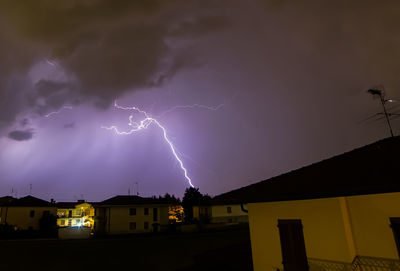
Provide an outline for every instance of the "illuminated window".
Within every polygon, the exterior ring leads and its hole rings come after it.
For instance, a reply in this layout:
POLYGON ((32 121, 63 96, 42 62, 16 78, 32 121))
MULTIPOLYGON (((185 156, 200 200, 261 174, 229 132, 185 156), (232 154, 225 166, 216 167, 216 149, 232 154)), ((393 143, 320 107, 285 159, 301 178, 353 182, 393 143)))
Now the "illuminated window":
POLYGON ((130 222, 129 225, 129 229, 132 230, 136 230, 136 222, 130 222))
POLYGON ((149 227, 149 223, 148 222, 144 222, 144 229, 148 229, 149 227))
POLYGON ((35 213, 34 209, 33 211, 32 209, 30 212, 30 217, 34 217, 35 213))
POLYGON ((232 213, 231 207, 229 207, 231 206, 227 207, 227 213, 232 213))
POLYGON ((129 215, 136 215, 136 208, 130 208, 129 211, 129 215))
POLYGON ((61 220, 61 225, 64 226, 65 224, 65 220, 61 220))
POLYGON ((149 208, 144 208, 144 215, 149 215, 149 208))
POLYGON ((80 220, 78 219, 76 219, 75 222, 77 224, 79 224, 80 220))

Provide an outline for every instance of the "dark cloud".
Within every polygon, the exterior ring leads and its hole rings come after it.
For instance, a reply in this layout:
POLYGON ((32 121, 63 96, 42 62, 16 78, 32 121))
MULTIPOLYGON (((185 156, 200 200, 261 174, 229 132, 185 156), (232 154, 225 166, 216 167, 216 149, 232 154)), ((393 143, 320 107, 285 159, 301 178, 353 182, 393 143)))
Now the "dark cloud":
POLYGON ((15 130, 8 133, 8 138, 18 141, 23 141, 30 140, 33 136, 33 130, 29 129, 30 130, 15 130))
POLYGON ((5 71, 0 76, 2 83, 16 74, 25 77, 32 65, 50 58, 67 75, 67 79, 42 79, 23 90, 15 92, 6 84, 0 85, 0 101, 11 100, 13 109, 1 110, 0 129, 11 124, 19 112, 33 109, 41 115, 60 109, 63 104, 80 101, 95 101, 96 105, 108 106, 115 98, 128 91, 158 85, 170 78, 179 70, 194 63, 194 56, 188 57, 184 49, 173 45, 178 40, 196 37, 225 27, 223 16, 218 15, 218 9, 212 10, 205 9, 198 1, 183 1, 179 0, 165 1, 157 0, 141 1, 71 0, 51 1, 41 0, 16 2, 0 1, 0 14, 2 26, 0 26, 0 72, 5 71), (181 51, 186 55, 181 57, 181 51))

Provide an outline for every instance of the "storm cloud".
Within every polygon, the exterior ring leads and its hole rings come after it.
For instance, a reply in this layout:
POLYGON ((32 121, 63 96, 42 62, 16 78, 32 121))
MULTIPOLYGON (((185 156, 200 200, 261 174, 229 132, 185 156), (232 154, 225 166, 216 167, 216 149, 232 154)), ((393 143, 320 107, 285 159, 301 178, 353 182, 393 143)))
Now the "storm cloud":
POLYGON ((0 97, 3 104, 6 100, 9 106, 2 106, 0 129, 12 124, 19 112, 31 109, 40 115, 46 114, 51 110, 59 110, 63 104, 70 103, 92 102, 101 107, 105 108, 116 98, 127 91, 159 85, 173 76, 179 70, 196 62, 194 57, 186 52, 184 47, 175 45, 179 42, 183 43, 188 39, 192 39, 224 27, 226 23, 223 16, 218 15, 221 6, 214 5, 215 9, 208 9, 197 1, 163 1, 159 0, 141 1, 119 1, 95 0, 91 1, 65 0, 55 2, 44 0, 37 1, 1 1, 0 6, 1 21, 0 34, 0 56, 2 60, 0 67, 1 74, 0 97), (62 79, 40 78, 17 90, 13 89, 13 76, 25 77, 38 61, 45 61, 64 74, 62 79))

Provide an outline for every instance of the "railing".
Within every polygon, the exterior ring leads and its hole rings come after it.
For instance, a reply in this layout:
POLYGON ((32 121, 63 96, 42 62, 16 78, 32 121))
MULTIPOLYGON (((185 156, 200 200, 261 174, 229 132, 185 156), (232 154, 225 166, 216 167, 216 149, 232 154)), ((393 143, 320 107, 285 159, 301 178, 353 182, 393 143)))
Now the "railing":
POLYGON ((308 258, 309 268, 310 271, 400 271, 400 262, 399 260, 383 258, 364 256, 356 256, 352 263, 341 262, 337 261, 326 260, 320 259, 308 258))
POLYGON ((318 259, 310 258, 308 258, 309 270, 312 271, 352 271, 352 264, 350 263, 335 261, 318 259))
POLYGON ((352 270, 355 271, 400 271, 400 261, 398 260, 382 258, 375 257, 361 256, 356 256, 354 260, 353 261, 353 266, 352 270))

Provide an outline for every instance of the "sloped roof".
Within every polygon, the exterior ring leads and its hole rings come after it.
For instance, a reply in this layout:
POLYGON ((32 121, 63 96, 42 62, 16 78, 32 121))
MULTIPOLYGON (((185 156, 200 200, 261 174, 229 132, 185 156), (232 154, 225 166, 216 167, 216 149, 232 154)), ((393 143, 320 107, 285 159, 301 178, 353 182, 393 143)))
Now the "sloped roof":
POLYGON ((123 205, 127 206, 136 205, 144 205, 165 204, 174 204, 174 201, 169 199, 161 198, 147 198, 136 196, 123 195, 119 195, 98 203, 93 204, 96 206, 111 206, 118 205, 122 206, 123 205))
POLYGON ((40 207, 55 206, 55 205, 47 201, 28 195, 28 196, 20 198, 19 199, 7 196, 8 197, 4 197, 1 199, 8 198, 5 200, 0 200, 0 205, 5 206, 10 206, 29 207, 40 207))
POLYGON ((9 204, 13 201, 17 199, 10 196, 3 196, 5 197, 0 197, 0 206, 3 206, 9 204))
POLYGON ((400 137, 394 137, 385 139, 340 155, 322 161, 251 185, 214 197, 213 201, 236 203, 282 201, 333 197, 394 192, 400 192, 400 158, 400 137))

